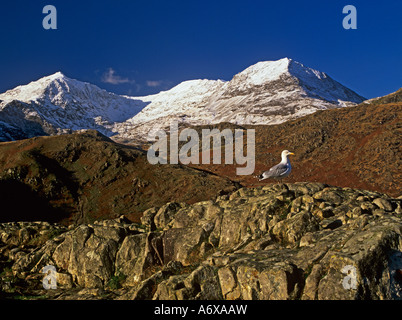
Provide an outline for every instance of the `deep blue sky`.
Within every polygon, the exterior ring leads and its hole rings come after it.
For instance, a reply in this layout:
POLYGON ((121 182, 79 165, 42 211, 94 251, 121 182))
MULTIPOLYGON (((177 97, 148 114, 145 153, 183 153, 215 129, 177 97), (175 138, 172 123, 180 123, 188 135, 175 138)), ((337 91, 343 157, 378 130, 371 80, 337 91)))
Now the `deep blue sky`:
POLYGON ((336 80, 368 98, 384 95, 397 90, 402 86, 402 0, 362 1, 337 0, 253 1, 185 0, 181 1, 129 0, 100 1, 50 0, 12 0, 1 4, 0 31, 0 92, 31 81, 60 70, 69 77, 90 82, 110 91, 121 94, 142 95, 168 89, 182 81, 201 78, 230 80, 234 74, 259 61, 290 57, 308 66, 327 73, 336 80), (42 10, 47 3, 57 7, 58 19, 58 30, 44 30, 42 26, 43 15, 42 10), (343 6, 353 4, 357 9, 357 30, 346 30, 342 28, 343 6))

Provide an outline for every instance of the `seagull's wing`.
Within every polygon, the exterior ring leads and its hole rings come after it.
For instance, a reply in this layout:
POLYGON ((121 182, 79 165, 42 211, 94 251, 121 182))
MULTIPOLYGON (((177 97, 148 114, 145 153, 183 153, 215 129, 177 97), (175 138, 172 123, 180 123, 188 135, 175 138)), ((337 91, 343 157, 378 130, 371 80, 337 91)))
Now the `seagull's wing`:
POLYGON ((260 180, 263 180, 269 178, 280 178, 285 175, 287 174, 290 169, 288 165, 286 164, 279 163, 271 168, 267 171, 263 172, 259 177, 260 180))

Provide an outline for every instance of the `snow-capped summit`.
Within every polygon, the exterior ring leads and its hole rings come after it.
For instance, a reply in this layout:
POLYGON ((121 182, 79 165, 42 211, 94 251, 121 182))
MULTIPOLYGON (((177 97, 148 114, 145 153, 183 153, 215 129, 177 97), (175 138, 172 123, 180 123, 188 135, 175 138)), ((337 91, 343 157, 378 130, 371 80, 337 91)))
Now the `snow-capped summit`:
MULTIPOLYGON (((0 123, 6 123, 16 131, 24 126, 24 133, 19 136, 28 137, 32 136, 28 129, 34 126, 38 128, 38 124, 43 130, 43 134, 51 134, 67 132, 80 129, 95 129, 109 136, 114 135, 113 126, 116 122, 123 122, 137 114, 146 104, 142 101, 116 95, 91 84, 66 77, 61 71, 26 84, 19 86, 0 95, 0 123)), ((0 138, 2 133, 0 124, 0 138)))
POLYGON ((39 99, 43 95, 46 88, 50 83, 57 80, 65 77, 61 72, 57 72, 53 74, 32 82, 26 85, 20 85, 13 89, 9 90, 2 94, 0 94, 0 100, 3 100, 5 102, 9 102, 15 100, 23 101, 24 102, 33 101, 39 99))
POLYGON ((287 57, 279 60, 258 62, 237 74, 229 81, 204 79, 184 81, 171 89, 153 95, 138 97, 121 96, 106 91, 92 84, 69 78, 60 72, 47 76, 23 86, 19 86, 0 95, 0 139, 9 140, 43 134, 55 134, 82 129, 96 129, 105 134, 126 141, 146 138, 152 128, 164 128, 169 126, 172 120, 178 121, 186 125, 195 125, 228 122, 239 124, 276 124, 323 109, 342 107, 362 102, 364 98, 334 80, 325 73, 310 68, 287 57))
POLYGON ((289 64, 292 60, 288 58, 284 58, 276 61, 265 61, 259 62, 247 68, 243 71, 234 76, 232 82, 241 82, 248 86, 256 86, 261 85, 270 81, 278 80, 281 75, 288 73, 289 64))
POLYGON ((327 75, 320 71, 307 67, 300 63, 289 58, 284 58, 276 61, 265 61, 259 62, 247 68, 243 71, 234 76, 232 81, 235 83, 241 82, 245 87, 258 86, 274 81, 280 80, 283 76, 292 76, 299 79, 303 79, 305 81, 313 81, 326 79, 327 75))
POLYGON ((34 103, 38 104, 43 108, 47 108, 54 111, 62 109, 80 113, 85 117, 101 117, 104 121, 113 122, 120 122, 132 117, 144 107, 144 103, 108 92, 90 83, 80 81, 66 77, 61 71, 47 76, 23 86, 19 86, 0 95, 0 100, 4 100, 2 104, 16 100, 27 103, 34 103))
POLYGON ((363 98, 334 80, 325 73, 305 66, 302 64, 289 58, 284 58, 276 61, 265 61, 256 63, 233 77, 231 81, 231 86, 235 86, 237 90, 247 90, 265 85, 272 87, 272 85, 278 81, 289 82, 288 80, 298 85, 301 93, 311 97, 315 97, 330 102, 348 101, 356 103, 361 102, 363 98))

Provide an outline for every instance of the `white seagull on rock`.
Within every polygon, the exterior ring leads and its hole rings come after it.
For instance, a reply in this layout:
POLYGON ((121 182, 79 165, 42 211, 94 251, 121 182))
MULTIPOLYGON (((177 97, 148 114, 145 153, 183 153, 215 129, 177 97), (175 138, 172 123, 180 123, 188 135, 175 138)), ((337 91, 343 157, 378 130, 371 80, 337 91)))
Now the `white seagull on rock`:
POLYGON ((288 158, 289 155, 293 155, 295 154, 287 150, 283 150, 281 154, 282 160, 280 163, 274 166, 267 171, 264 172, 260 175, 256 177, 261 181, 269 178, 280 179, 280 180, 290 175, 291 170, 291 166, 290 162, 288 158))

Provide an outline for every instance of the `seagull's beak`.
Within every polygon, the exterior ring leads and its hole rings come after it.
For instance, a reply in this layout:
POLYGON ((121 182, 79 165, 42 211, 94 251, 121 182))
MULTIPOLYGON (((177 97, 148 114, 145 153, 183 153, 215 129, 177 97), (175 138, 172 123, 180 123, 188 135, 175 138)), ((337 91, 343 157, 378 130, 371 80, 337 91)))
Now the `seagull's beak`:
POLYGON ((292 152, 291 152, 287 155, 296 155, 292 152))

